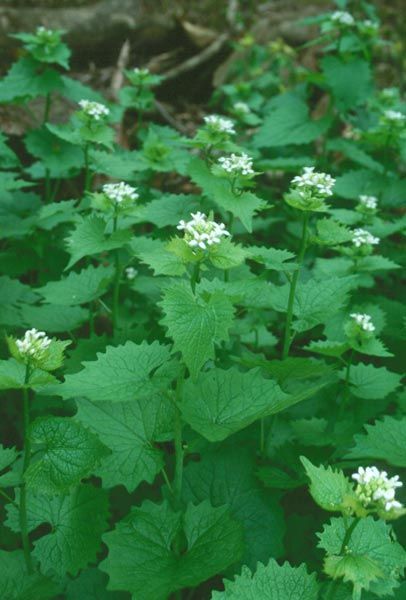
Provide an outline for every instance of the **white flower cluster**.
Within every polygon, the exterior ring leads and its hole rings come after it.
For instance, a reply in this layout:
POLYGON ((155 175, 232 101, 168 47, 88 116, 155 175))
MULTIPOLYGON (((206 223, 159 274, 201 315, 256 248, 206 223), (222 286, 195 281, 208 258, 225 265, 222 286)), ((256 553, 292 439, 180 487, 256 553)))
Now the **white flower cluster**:
POLYGON ((23 339, 19 340, 16 340, 16 345, 21 357, 27 359, 34 359, 39 360, 51 344, 52 340, 46 336, 46 333, 33 328, 25 332, 23 339))
POLYGON ((371 332, 375 331, 375 327, 373 323, 372 324, 372 319, 370 315, 366 314, 358 313, 351 313, 350 316, 363 331, 367 332, 371 332))
POLYGON ((359 467, 358 471, 351 476, 358 484, 355 491, 359 499, 364 505, 367 508, 375 504, 382 507, 386 511, 393 509, 398 509, 402 508, 402 504, 395 499, 396 489, 403 486, 397 475, 389 479, 386 471, 380 471, 374 466, 371 467, 359 467))
POLYGON ((358 228, 353 231, 352 243, 358 248, 364 245, 376 245, 380 243, 380 238, 374 236, 366 230, 361 228, 358 228))
POLYGON ((126 201, 131 201, 135 200, 140 197, 135 188, 129 185, 124 182, 119 182, 121 183, 106 184, 102 187, 103 192, 113 204, 119 205, 126 201))
POLYGON ((36 30, 36 35, 43 41, 47 41, 54 38, 54 31, 46 28, 43 26, 39 26, 36 30))
POLYGON ((332 21, 340 24, 341 25, 351 26, 355 24, 355 21, 353 16, 349 13, 345 11, 336 11, 331 15, 331 19, 332 21))
POLYGON ((253 169, 253 162, 252 158, 245 153, 238 155, 233 153, 228 157, 220 157, 218 160, 219 166, 227 172, 236 175, 253 175, 256 173, 253 169))
POLYGON ((138 273, 138 271, 133 267, 127 267, 125 270, 126 276, 128 280, 132 280, 135 279, 138 273))
POLYGON ((359 197, 360 203, 362 206, 370 210, 377 210, 378 200, 375 196, 360 195, 359 197))
POLYGON ((384 110, 384 115, 385 119, 392 122, 401 123, 405 122, 406 118, 404 114, 399 111, 395 111, 395 110, 390 109, 385 111, 384 110))
POLYGON ((207 126, 214 132, 218 132, 225 133, 231 135, 237 134, 234 128, 234 123, 229 119, 216 115, 209 115, 204 117, 204 120, 207 126))
POLYGON ((379 28, 379 24, 375 21, 373 21, 368 19, 363 21, 362 22, 363 27, 373 30, 377 30, 379 28))
POLYGON ((299 188, 302 188, 301 196, 305 196, 305 192, 316 193, 323 196, 331 196, 333 193, 333 188, 336 180, 328 174, 321 172, 314 172, 314 167, 304 167, 302 175, 294 177, 291 183, 299 188))
POLYGON ((251 112, 250 107, 244 102, 239 101, 241 102, 236 102, 234 105, 234 109, 235 111, 240 113, 247 114, 251 112))
POLYGON ((185 232, 184 238, 188 245, 193 248, 198 248, 206 250, 208 246, 220 243, 222 237, 230 236, 230 233, 225 229, 225 225, 222 223, 219 224, 213 221, 208 221, 206 215, 200 212, 190 214, 193 218, 187 222, 181 220, 176 228, 185 232))
POLYGON ((141 78, 148 76, 150 73, 149 69, 136 67, 136 68, 133 69, 133 73, 141 78))
POLYGON ((105 117, 109 115, 110 111, 106 106, 100 103, 83 99, 79 101, 79 105, 82 109, 86 116, 90 117, 96 121, 98 121, 105 117))

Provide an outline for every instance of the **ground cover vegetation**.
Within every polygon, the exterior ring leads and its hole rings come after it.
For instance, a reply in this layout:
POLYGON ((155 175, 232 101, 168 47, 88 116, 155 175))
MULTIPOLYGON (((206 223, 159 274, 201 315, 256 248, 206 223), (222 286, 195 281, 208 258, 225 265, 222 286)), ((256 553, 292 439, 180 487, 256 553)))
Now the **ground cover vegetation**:
POLYGON ((400 389, 405 316, 400 290, 406 185, 401 172, 406 153, 406 107, 396 86, 379 88, 373 71, 377 55, 390 44, 381 39, 379 20, 372 4, 338 2, 336 9, 309 20, 319 31, 310 44, 317 48, 315 68, 303 67, 296 52, 278 40, 260 48, 247 36, 235 44, 248 50, 248 61, 235 63, 234 78, 217 91, 205 117, 191 137, 145 118, 161 78, 143 68, 128 69, 116 103, 68 76, 70 53, 61 32, 44 29, 16 35, 24 50, 0 84, 0 102, 29 107, 43 99, 43 121, 25 135, 20 153, 3 133, 0 139, 1 229, 0 325, 3 330, 0 366, 1 409, 0 484, 1 507, 0 594, 1 600, 125 600, 207 599, 218 600, 367 600, 405 597, 402 486, 406 457, 406 398, 400 389), (131 149, 116 143, 124 115, 135 123, 131 149), (61 95, 71 103, 65 122, 52 122, 52 103, 61 95))

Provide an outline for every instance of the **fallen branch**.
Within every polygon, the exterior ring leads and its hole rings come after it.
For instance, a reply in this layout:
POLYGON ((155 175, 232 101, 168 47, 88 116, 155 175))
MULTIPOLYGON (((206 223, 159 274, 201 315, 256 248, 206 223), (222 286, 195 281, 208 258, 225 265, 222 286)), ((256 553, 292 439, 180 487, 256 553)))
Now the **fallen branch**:
POLYGON ((214 56, 221 50, 229 39, 228 34, 222 34, 211 44, 200 53, 188 59, 179 65, 163 74, 165 81, 172 80, 187 72, 192 70, 211 59, 214 56))

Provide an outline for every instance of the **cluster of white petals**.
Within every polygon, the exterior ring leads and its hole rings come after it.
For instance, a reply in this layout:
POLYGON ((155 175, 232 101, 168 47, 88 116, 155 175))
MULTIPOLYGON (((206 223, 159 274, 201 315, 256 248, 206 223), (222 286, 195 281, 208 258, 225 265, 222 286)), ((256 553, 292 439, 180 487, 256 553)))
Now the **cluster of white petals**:
POLYGON ((231 174, 240 175, 253 175, 256 173, 253 169, 253 161, 251 157, 245 153, 238 155, 233 153, 228 157, 220 157, 218 160, 219 166, 227 172, 231 174))
POLYGON ((39 26, 36 30, 36 34, 40 39, 41 37, 41 41, 46 41, 54 38, 54 31, 46 28, 43 26, 39 26))
POLYGON ((114 204, 120 205, 125 201, 131 201, 135 200, 140 197, 135 188, 129 185, 124 182, 108 184, 103 185, 102 189, 104 194, 108 197, 110 201, 114 204))
POLYGON ((206 250, 208 246, 220 243, 222 237, 230 236, 223 223, 215 223, 217 222, 207 220, 207 216, 200 212, 190 214, 192 218, 190 221, 186 222, 181 220, 176 229, 184 231, 184 239, 191 248, 199 248, 203 250, 206 250))
POLYGON ((136 68, 133 69, 133 73, 141 78, 148 76, 150 73, 149 69, 136 67, 136 68))
POLYGON ((21 357, 25 359, 34 359, 39 360, 51 344, 52 340, 46 336, 46 333, 33 328, 25 332, 24 337, 20 340, 16 340, 16 345, 21 357))
POLYGON ((376 210, 378 205, 378 199, 374 196, 360 195, 359 197, 360 203, 362 206, 370 210, 376 210))
POLYGON ((361 228, 358 228, 353 231, 352 243, 358 248, 364 245, 376 245, 380 243, 380 238, 374 236, 366 230, 361 228))
POLYGON ((231 135, 235 135, 236 133, 233 122, 229 119, 216 115, 209 115, 204 117, 204 120, 207 126, 214 132, 218 132, 225 133, 231 135))
POLYGON ((398 123, 402 123, 406 121, 406 115, 405 115, 399 111, 391 110, 393 109, 389 109, 385 111, 384 112, 384 116, 386 120, 398 123))
POLYGON ((370 315, 366 314, 358 313, 351 313, 350 316, 363 331, 367 332, 371 332, 375 331, 375 327, 373 323, 372 324, 372 319, 370 315))
POLYGON ((296 186, 302 190, 301 196, 305 196, 305 192, 312 193, 316 193, 319 195, 327 197, 333 195, 333 188, 336 180, 328 174, 321 172, 314 172, 314 167, 305 167, 302 174, 293 178, 291 184, 296 186))
POLYGON ((128 280, 132 280, 135 279, 138 273, 138 271, 133 267, 128 267, 125 269, 125 273, 128 280))
POLYGON ((98 121, 105 117, 109 115, 110 111, 106 106, 100 103, 83 99, 79 101, 79 105, 85 114, 90 117, 96 121, 98 121))
POLYGON ((356 473, 352 474, 352 477, 358 484, 355 491, 360 501, 368 508, 372 505, 377 505, 387 511, 394 509, 398 509, 402 508, 402 504, 395 499, 396 489, 403 486, 397 475, 389 479, 386 471, 379 471, 375 466, 363 468, 361 466, 356 473))
POLYGON ((251 112, 250 107, 244 102, 239 101, 241 102, 236 102, 233 107, 236 112, 241 112, 239 113, 247 114, 251 112))
POLYGON ((366 28, 377 30, 379 27, 379 26, 378 22, 367 19, 362 22, 362 25, 366 28))
POLYGON ((345 11, 335 11, 331 16, 331 20, 342 25, 344 25, 351 26, 355 24, 355 20, 353 16, 349 13, 345 11))

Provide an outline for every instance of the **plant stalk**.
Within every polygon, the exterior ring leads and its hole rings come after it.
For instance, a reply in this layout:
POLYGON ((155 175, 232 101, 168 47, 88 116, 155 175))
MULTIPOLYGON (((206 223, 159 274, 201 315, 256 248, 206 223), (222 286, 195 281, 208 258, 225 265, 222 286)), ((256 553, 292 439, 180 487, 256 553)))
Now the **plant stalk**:
POLYGON ((194 295, 195 293, 196 283, 200 282, 199 281, 200 271, 200 262, 196 262, 194 266, 191 278, 191 288, 194 295))
POLYGON ((298 269, 293 274, 289 293, 288 304, 285 328, 282 356, 282 360, 288 357, 290 346, 292 341, 291 330, 291 326, 293 315, 293 308, 296 288, 306 248, 307 232, 309 214, 307 211, 304 213, 303 220, 302 235, 300 247, 297 261, 298 265, 298 269))
MULTIPOLYGON (((20 495, 19 517, 23 550, 26 567, 27 571, 29 574, 33 573, 33 568, 30 548, 27 513, 27 499, 25 482, 23 481, 21 486, 20 495)), ((23 477, 30 464, 31 450, 31 444, 29 435, 30 417, 29 391, 25 386, 23 389, 23 440, 24 444, 23 455, 23 477)), ((27 364, 26 369, 24 385, 27 385, 29 380, 30 370, 29 364, 27 364)))
POLYGON ((91 174, 89 166, 89 146, 87 143, 84 148, 84 169, 85 175, 84 190, 84 194, 85 194, 90 190, 91 182, 91 174))
MULTIPOLYGON (((351 539, 353 532, 361 519, 359 518, 354 518, 354 519, 350 526, 346 530, 340 551, 339 555, 342 556, 345 551, 345 549, 349 543, 351 539)), ((333 600, 335 596, 338 589, 338 581, 333 581, 331 586, 324 600, 333 600)))
MULTIPOLYGON (((113 288, 113 296, 112 315, 113 331, 114 335, 117 331, 118 321, 119 293, 121 273, 119 254, 119 249, 116 249, 114 252, 115 274, 113 288)), ((118 217, 115 213, 113 223, 113 233, 115 233, 117 229, 117 225, 118 217)))

